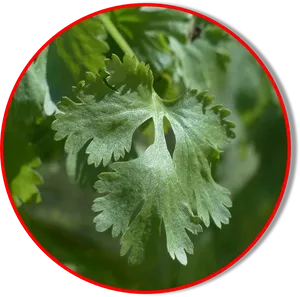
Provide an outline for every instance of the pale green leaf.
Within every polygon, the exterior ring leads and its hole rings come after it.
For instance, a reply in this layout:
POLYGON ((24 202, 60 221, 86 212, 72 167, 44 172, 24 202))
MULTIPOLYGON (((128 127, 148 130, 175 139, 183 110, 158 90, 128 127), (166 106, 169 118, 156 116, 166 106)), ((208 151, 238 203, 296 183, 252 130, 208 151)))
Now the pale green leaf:
POLYGON ((203 111, 203 107, 198 101, 194 93, 190 93, 180 100, 168 110, 168 118, 174 131, 176 138, 176 145, 173 157, 174 165, 175 165, 178 177, 185 187, 190 200, 194 198, 197 211, 197 215, 201 218, 205 225, 209 227, 210 215, 217 226, 221 228, 221 223, 229 223, 230 214, 226 207, 231 207, 231 201, 229 198, 229 191, 215 183, 211 175, 210 166, 210 161, 207 157, 212 155, 213 152, 218 153, 218 148, 225 146, 228 140, 226 133, 225 128, 220 126, 220 120, 215 114, 213 110, 209 108, 206 109, 205 115, 199 116, 203 111))
POLYGON ((125 255, 129 250, 129 263, 136 264, 142 262, 144 255, 145 246, 151 233, 151 216, 158 215, 162 220, 165 228, 167 239, 167 249, 173 259, 176 257, 181 263, 186 264, 187 260, 185 252, 193 253, 193 245, 185 230, 188 230, 195 234, 202 230, 201 226, 192 222, 193 214, 185 199, 186 195, 183 189, 180 185, 171 157, 167 149, 163 138, 148 148, 146 152, 139 158, 132 161, 112 164, 110 167, 116 171, 113 173, 104 173, 100 175, 101 180, 96 183, 95 187, 99 193, 110 192, 107 196, 96 199, 93 210, 102 212, 95 218, 96 228, 100 232, 104 231, 112 226, 112 235, 115 236, 124 233, 121 240, 121 255, 125 255), (135 210, 142 203, 141 211, 140 211, 130 225, 129 224, 132 215, 135 210))
POLYGON ((57 114, 56 119, 52 125, 53 129, 58 131, 55 136, 56 141, 67 137, 65 148, 68 153, 77 153, 85 145, 87 141, 91 140, 86 149, 86 153, 89 154, 88 160, 88 164, 100 165, 102 160, 105 167, 113 157, 116 160, 125 155, 125 151, 129 152, 131 148, 133 134, 136 129, 151 116, 151 108, 152 102, 150 85, 151 79, 149 67, 142 64, 137 64, 136 59, 128 56, 124 59, 124 63, 129 67, 124 74, 120 62, 116 56, 113 56, 113 60, 107 63, 108 67, 108 72, 111 68, 111 75, 108 79, 113 85, 121 89, 117 92, 114 91, 105 84, 100 76, 95 77, 96 81, 95 84, 87 84, 82 86, 78 86, 78 91, 77 99, 82 101, 78 104, 66 97, 59 106, 62 113, 57 114), (125 84, 129 76, 130 79, 128 85, 125 84), (149 80, 145 80, 148 74, 149 80), (120 71, 115 71, 115 67, 120 71))
POLYGON ((95 188, 102 196, 96 199, 93 208, 101 213, 95 218, 97 230, 101 232, 111 228, 113 237, 121 234, 121 255, 129 254, 129 262, 135 264, 141 262, 144 257, 145 247, 152 231, 151 221, 153 216, 158 217, 166 230, 167 248, 172 258, 176 258, 183 264, 187 263, 186 253, 193 253, 193 244, 186 231, 196 234, 202 230, 200 222, 209 227, 211 217, 218 227, 229 222, 230 214, 227 208, 231 206, 229 191, 214 182, 211 173, 210 163, 219 157, 221 147, 234 137, 231 124, 223 118, 230 113, 220 105, 210 106, 213 97, 205 92, 189 91, 175 100, 163 100, 155 92, 152 86, 153 77, 149 67, 126 55, 122 62, 115 56, 106 63, 107 79, 88 76, 90 82, 81 82, 76 89, 78 103, 66 98, 60 105, 61 112, 52 126, 57 131, 56 139, 67 137, 65 148, 69 152, 80 150, 89 141, 86 151, 89 156, 89 162, 98 165, 103 160, 104 165, 111 161, 110 169, 114 171, 99 174, 100 180, 95 184, 95 188), (114 162, 124 155, 124 150, 128 151, 131 145, 133 132, 150 117, 154 121, 155 142, 135 160, 114 162), (173 156, 169 153, 164 133, 164 117, 168 120, 174 132, 176 140, 175 150, 173 156))

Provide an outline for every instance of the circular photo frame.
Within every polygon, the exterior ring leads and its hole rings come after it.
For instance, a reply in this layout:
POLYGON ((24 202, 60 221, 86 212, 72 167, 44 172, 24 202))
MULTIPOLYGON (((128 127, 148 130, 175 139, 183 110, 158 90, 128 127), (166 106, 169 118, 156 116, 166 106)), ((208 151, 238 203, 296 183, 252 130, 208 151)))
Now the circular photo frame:
POLYGON ((88 15, 72 23, 47 41, 35 54, 21 73, 13 89, 4 114, 1 136, 1 153, 2 171, 7 193, 17 217, 30 237, 47 256, 68 272, 92 284, 118 291, 136 293, 163 293, 187 288, 211 279, 229 268, 247 254, 262 236, 275 216, 283 197, 290 169, 291 139, 288 117, 282 97, 273 77, 263 62, 251 47, 234 32, 211 18, 191 10, 171 5, 148 3, 114 6, 88 15))

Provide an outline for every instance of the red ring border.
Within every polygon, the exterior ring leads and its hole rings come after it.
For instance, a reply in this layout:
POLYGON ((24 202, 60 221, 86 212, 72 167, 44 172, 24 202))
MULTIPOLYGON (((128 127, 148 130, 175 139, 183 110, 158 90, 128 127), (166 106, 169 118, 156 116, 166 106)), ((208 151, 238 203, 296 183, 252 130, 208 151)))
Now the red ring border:
POLYGON ((34 55, 26 65, 17 80, 14 86, 5 109, 1 131, 1 168, 5 186, 10 201, 15 213, 26 232, 38 247, 52 260, 61 267, 70 273, 83 280, 97 286, 116 291, 129 293, 142 294, 150 294, 171 292, 191 287, 204 282, 220 274, 232 266, 242 258, 258 241, 263 235, 269 226, 277 212, 284 195, 290 171, 291 153, 291 137, 289 121, 285 106, 279 89, 275 81, 267 68, 262 61, 246 42, 245 42, 237 35, 225 26, 214 20, 200 13, 184 8, 172 5, 153 3, 134 3, 115 6, 98 11, 85 16, 75 21, 58 32, 43 45, 34 55), (243 45, 253 56, 264 70, 273 86, 279 100, 282 110, 286 127, 287 143, 287 156, 285 174, 280 194, 273 211, 267 222, 261 231, 250 245, 238 256, 232 261, 222 268, 206 277, 192 283, 172 288, 160 290, 130 290, 104 285, 89 279, 75 272, 61 263, 45 250, 43 246, 35 239, 23 221, 14 203, 9 189, 4 167, 4 134, 7 115, 13 96, 18 85, 24 74, 40 52, 62 33, 78 23, 95 15, 117 9, 135 7, 140 6, 157 7, 173 9, 192 14, 209 22, 223 29, 243 45))

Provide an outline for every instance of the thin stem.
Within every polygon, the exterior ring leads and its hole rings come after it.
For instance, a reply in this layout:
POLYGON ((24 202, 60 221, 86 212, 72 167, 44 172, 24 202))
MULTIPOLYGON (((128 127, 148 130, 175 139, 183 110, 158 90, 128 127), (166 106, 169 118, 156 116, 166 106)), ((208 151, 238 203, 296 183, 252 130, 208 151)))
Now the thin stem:
POLYGON ((112 22, 109 17, 105 14, 98 15, 101 19, 106 29, 115 41, 123 51, 125 53, 127 53, 133 56, 135 56, 134 52, 133 51, 129 45, 112 22))

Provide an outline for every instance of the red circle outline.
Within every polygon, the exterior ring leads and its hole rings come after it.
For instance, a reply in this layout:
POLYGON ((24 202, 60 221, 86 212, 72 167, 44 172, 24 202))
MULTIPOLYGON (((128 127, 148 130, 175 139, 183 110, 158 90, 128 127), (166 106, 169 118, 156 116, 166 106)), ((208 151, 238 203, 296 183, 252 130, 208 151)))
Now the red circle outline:
POLYGON ((265 232, 276 214, 282 200, 286 187, 290 170, 291 148, 291 141, 290 128, 287 114, 283 100, 275 81, 267 68, 259 57, 251 48, 251 47, 232 31, 218 22, 200 13, 184 8, 172 5, 153 3, 134 3, 115 6, 98 11, 85 16, 75 21, 58 32, 43 45, 34 55, 26 65, 17 80, 10 95, 4 114, 1 131, 1 166, 5 187, 13 209, 24 229, 37 246, 52 260, 61 267, 70 273, 83 280, 97 286, 116 291, 129 293, 144 294, 162 293, 171 292, 191 287, 204 282, 220 274, 229 268, 237 262, 255 245, 265 232), (158 290, 130 290, 104 285, 89 279, 73 271, 61 263, 49 253, 44 248, 33 236, 23 221, 14 203, 9 189, 4 167, 4 133, 7 115, 13 96, 17 87, 25 72, 41 51, 62 33, 78 23, 86 19, 94 16, 100 13, 104 13, 112 10, 125 8, 136 7, 139 6, 143 6, 167 8, 189 13, 210 22, 224 30, 242 44, 253 56, 264 70, 273 86, 279 100, 282 110, 286 127, 287 143, 287 155, 285 175, 280 194, 273 211, 267 222, 261 231, 250 245, 243 252, 227 265, 215 272, 197 281, 184 285, 173 288, 158 290))

